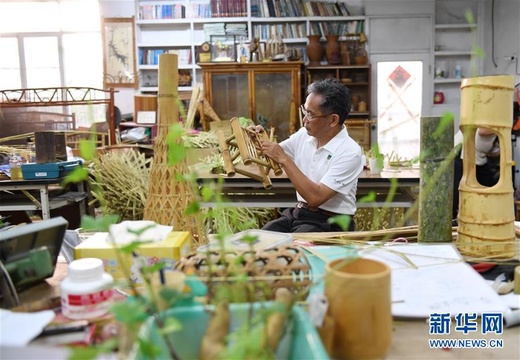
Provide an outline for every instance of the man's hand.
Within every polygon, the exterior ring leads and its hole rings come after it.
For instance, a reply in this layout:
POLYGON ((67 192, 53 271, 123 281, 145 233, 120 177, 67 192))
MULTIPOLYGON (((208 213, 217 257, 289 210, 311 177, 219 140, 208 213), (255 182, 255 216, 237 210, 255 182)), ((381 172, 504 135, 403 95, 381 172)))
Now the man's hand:
POLYGON ((284 166, 284 164, 289 158, 281 146, 277 143, 271 141, 263 140, 261 142, 261 148, 263 153, 275 162, 281 165, 282 166, 284 166))

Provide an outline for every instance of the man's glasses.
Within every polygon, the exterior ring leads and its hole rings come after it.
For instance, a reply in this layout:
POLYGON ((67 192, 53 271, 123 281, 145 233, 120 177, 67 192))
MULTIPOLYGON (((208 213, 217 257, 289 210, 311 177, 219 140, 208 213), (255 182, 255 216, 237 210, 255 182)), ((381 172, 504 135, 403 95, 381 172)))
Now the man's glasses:
POLYGON ((302 105, 301 104, 300 108, 302 116, 302 119, 305 118, 312 121, 312 120, 329 116, 331 114, 321 115, 313 115, 305 110, 304 106, 302 105))

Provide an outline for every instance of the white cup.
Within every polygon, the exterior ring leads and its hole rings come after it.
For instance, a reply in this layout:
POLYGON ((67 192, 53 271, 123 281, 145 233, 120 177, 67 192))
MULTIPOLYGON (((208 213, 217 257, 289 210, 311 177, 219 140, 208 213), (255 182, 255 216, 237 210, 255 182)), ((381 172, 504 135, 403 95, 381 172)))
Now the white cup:
POLYGON ((378 165, 378 160, 375 158, 370 158, 369 161, 370 174, 376 175, 380 174, 382 170, 382 166, 378 165))

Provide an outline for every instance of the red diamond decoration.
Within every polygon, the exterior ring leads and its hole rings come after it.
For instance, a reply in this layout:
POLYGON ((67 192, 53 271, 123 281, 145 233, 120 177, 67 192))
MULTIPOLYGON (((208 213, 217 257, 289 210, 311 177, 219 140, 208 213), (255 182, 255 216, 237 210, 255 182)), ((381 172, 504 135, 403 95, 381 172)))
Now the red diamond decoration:
POLYGON ((393 81, 396 86, 400 88, 407 82, 411 75, 404 69, 400 66, 396 66, 398 67, 390 74, 389 78, 393 81))

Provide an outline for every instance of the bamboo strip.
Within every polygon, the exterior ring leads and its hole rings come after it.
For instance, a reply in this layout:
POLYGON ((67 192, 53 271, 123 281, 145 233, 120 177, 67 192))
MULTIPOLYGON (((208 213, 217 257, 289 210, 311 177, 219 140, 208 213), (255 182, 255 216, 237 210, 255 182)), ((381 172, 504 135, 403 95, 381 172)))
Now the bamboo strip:
POLYGON ((252 162, 248 149, 247 144, 245 139, 238 119, 235 117, 230 120, 230 121, 237 145, 244 165, 249 166, 252 162))
POLYGON ((222 155, 224 162, 224 169, 226 173, 227 176, 231 177, 235 176, 236 171, 235 170, 232 159, 231 158, 229 148, 225 138, 224 133, 221 129, 217 133, 219 141, 219 143, 222 155))
POLYGON ((244 170, 240 168, 235 168, 236 172, 240 174, 251 178, 261 182, 264 186, 264 188, 268 190, 272 188, 272 184, 270 179, 268 178, 270 177, 263 177, 257 174, 252 173, 246 170, 244 170))
POLYGON ((290 134, 294 134, 292 133, 296 132, 296 105, 293 99, 290 104, 290 115, 289 120, 290 118, 290 124, 289 128, 290 134))
POLYGON ((185 128, 189 129, 193 128, 194 120, 196 112, 197 105, 201 94, 200 89, 198 83, 195 83, 191 96, 187 114, 186 119, 184 126, 185 128))
MULTIPOLYGON (((275 175, 275 176, 279 176, 283 174, 283 170, 282 170, 280 165, 273 160, 269 158, 268 157, 270 164, 271 168, 272 168, 275 175)), ((272 127, 271 126, 269 138, 267 136, 266 132, 262 132, 262 137, 264 140, 268 140, 273 141, 274 139, 274 128, 272 127)))

